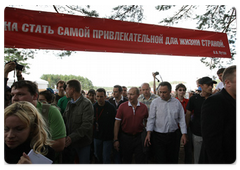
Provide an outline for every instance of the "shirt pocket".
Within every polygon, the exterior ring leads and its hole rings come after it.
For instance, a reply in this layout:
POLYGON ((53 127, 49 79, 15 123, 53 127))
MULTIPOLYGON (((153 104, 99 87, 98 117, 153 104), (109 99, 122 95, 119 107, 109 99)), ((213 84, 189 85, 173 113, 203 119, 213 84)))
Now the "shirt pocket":
POLYGON ((82 112, 73 112, 73 116, 74 114, 73 118, 73 122, 74 124, 78 124, 78 125, 82 123, 82 119, 83 115, 82 112))

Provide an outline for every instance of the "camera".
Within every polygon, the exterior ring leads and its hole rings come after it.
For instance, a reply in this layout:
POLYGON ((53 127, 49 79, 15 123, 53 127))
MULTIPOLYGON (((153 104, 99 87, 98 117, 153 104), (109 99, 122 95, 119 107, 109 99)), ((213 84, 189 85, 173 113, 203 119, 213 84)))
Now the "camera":
POLYGON ((16 70, 24 71, 22 70, 24 70, 24 66, 17 63, 17 60, 14 60, 14 61, 16 65, 16 70))
MULTIPOLYGON (((24 71, 22 70, 24 70, 24 66, 17 63, 17 60, 13 60, 14 63, 15 61, 16 66, 16 70, 24 71)), ((7 64, 13 61, 10 61, 5 64, 7 64)))
POLYGON ((159 75, 159 72, 156 72, 153 74, 158 75, 159 75))

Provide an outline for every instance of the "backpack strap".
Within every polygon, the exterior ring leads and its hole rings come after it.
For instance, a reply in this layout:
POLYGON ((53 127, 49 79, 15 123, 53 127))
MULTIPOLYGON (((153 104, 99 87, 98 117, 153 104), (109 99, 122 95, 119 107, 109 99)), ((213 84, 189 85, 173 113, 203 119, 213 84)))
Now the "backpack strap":
POLYGON ((42 104, 42 115, 44 119, 46 124, 49 125, 48 115, 50 106, 52 105, 49 104, 42 104))

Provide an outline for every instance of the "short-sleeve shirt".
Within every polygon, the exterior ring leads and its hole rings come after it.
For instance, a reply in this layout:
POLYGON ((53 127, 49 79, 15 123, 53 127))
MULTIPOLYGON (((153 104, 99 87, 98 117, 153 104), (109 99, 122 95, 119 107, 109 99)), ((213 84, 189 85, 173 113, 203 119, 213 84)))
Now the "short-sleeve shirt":
MULTIPOLYGON (((48 122, 51 135, 51 139, 53 140, 60 139, 66 137, 66 130, 65 126, 64 121, 60 112, 56 107, 51 105, 49 109, 48 116, 48 122)), ((42 112, 42 104, 43 103, 39 102, 37 104, 37 109, 38 109, 41 114, 42 112)))
POLYGON ((146 105, 140 102, 138 102, 136 109, 134 109, 129 101, 120 105, 120 106, 118 109, 116 117, 117 120, 121 120, 121 127, 123 132, 131 134, 135 134, 143 131, 144 127, 143 122, 147 119, 148 115, 148 109, 146 105))
POLYGON ((151 104, 154 99, 158 98, 160 97, 156 95, 151 93, 151 95, 149 99, 147 100, 142 93, 141 95, 140 95, 138 99, 139 102, 144 103, 147 107, 149 112, 150 106, 151 104))
POLYGON ((186 109, 190 111, 194 111, 194 114, 191 122, 190 123, 190 127, 193 134, 198 136, 202 136, 201 133, 201 109, 202 105, 205 100, 205 97, 201 97, 200 94, 197 94, 191 97, 190 98, 186 109))
POLYGON ((63 97, 58 100, 57 106, 61 109, 61 113, 63 116, 64 111, 65 111, 67 104, 70 99, 71 98, 67 98, 66 96, 63 97))
POLYGON ((180 102, 182 104, 184 111, 185 115, 186 113, 186 109, 189 99, 183 98, 183 101, 181 101, 177 98, 179 97, 176 97, 180 102))

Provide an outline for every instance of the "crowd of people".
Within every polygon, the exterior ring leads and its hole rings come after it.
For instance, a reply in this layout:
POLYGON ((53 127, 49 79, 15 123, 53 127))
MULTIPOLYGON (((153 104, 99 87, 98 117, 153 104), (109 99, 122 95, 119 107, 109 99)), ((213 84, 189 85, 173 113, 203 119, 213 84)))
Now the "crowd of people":
MULTIPOLYGON (((152 94, 150 84, 144 82, 140 87, 132 87, 128 89, 124 86, 117 85, 113 86, 113 97, 107 99, 105 88, 90 89, 87 94, 83 94, 80 81, 72 79, 66 82, 59 80, 57 84, 58 93, 54 94, 53 90, 49 88, 39 93, 38 86, 34 82, 26 80, 21 76, 21 71, 17 70, 18 81, 14 82, 11 87, 7 87, 8 75, 16 66, 14 62, 9 62, 4 68, 5 84, 4 135, 5 145, 5 162, 13 164, 23 164, 32 163, 31 158, 27 155, 32 148, 35 153, 41 154, 52 160, 56 164, 125 164, 135 163, 140 164, 177 164, 179 159, 179 150, 183 145, 185 157, 183 161, 187 164, 198 163, 210 163, 225 164, 234 163, 236 159, 236 65, 217 71, 222 84, 213 90, 213 85, 217 83, 209 77, 203 77, 198 80, 199 87, 195 94, 190 95, 189 99, 185 98, 187 87, 181 83, 176 86, 175 95, 172 94, 172 85, 166 81, 161 82, 152 94)), ((156 75, 153 73, 154 81, 156 75)))

